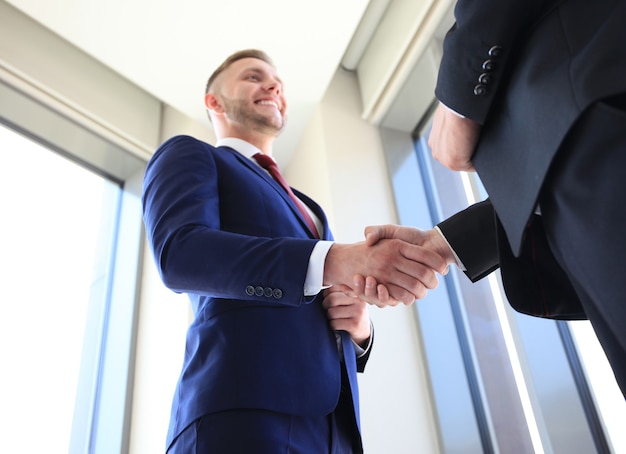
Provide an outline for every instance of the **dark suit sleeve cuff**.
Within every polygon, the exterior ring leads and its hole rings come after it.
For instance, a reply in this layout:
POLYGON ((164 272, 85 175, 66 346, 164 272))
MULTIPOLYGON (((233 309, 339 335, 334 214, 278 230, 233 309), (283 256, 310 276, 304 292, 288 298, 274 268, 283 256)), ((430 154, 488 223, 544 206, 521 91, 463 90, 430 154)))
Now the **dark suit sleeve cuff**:
POLYGON ((451 247, 466 269, 464 272, 472 282, 478 281, 499 267, 495 214, 491 203, 487 200, 475 204, 443 221, 437 225, 451 247))

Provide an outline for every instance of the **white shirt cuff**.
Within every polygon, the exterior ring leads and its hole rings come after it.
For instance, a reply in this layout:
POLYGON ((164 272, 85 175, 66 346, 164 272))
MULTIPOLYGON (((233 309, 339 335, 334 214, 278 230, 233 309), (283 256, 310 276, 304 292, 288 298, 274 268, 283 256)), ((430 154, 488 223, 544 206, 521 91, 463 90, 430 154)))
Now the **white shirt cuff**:
POLYGON ((461 118, 466 118, 464 115, 456 111, 444 104, 444 103, 441 102, 439 103, 449 111, 457 116, 461 118))
POLYGON ((323 285, 323 277, 325 260, 330 248, 334 243, 333 241, 318 241, 312 251, 310 258, 304 285, 304 296, 311 296, 316 295, 325 288, 323 285))

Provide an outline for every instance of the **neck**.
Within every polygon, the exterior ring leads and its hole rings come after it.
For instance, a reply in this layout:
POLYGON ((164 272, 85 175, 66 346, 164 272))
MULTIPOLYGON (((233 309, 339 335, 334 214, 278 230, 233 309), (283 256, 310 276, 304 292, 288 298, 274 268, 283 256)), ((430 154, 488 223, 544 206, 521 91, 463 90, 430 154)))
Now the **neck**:
POLYGON ((222 133, 216 135, 218 140, 227 137, 234 137, 245 141, 253 145, 265 154, 272 155, 273 148, 273 144, 275 137, 270 135, 254 131, 248 130, 240 131, 242 130, 230 130, 228 131, 219 131, 222 133))

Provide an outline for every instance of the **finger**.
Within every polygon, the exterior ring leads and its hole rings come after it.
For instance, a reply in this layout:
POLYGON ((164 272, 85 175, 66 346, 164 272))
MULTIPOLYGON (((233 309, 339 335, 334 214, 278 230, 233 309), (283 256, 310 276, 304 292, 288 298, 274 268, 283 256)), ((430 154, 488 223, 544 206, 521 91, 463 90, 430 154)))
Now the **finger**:
POLYGON ((371 276, 366 277, 365 285, 364 298, 367 300, 372 300, 378 298, 377 285, 378 284, 375 278, 371 276))
POLYGON ((379 301, 386 302, 388 305, 390 298, 389 291, 386 286, 382 284, 378 284, 377 287, 377 296, 379 301))
POLYGON ((437 287, 439 282, 436 271, 431 268, 421 263, 402 257, 394 262, 395 267, 389 267, 379 273, 379 282, 386 285, 390 291, 389 284, 393 284, 406 290, 417 298, 428 289, 433 289, 437 287))
MULTIPOLYGON (((389 294, 385 286, 381 286, 385 289, 381 292, 378 291, 378 285, 377 281, 374 277, 370 276, 364 279, 362 276, 355 276, 355 287, 359 289, 357 293, 357 299, 363 300, 369 304, 383 307, 390 304, 389 294)), ((394 305, 399 304, 401 302, 395 301, 394 305)))
MULTIPOLYGON (((400 247, 400 251, 403 257, 409 260, 431 269, 443 275, 445 272, 448 265, 444 257, 425 247, 413 245, 414 244, 403 243, 400 247)), ((403 271, 409 273, 411 271, 403 268, 403 271)), ((407 266, 407 262, 400 262, 407 266)), ((419 267, 417 271, 421 272, 419 267)))
POLYGON ((439 283, 437 272, 428 266, 418 263, 409 261, 404 263, 399 263, 398 268, 399 273, 395 275, 394 279, 391 281, 396 284, 403 287, 412 293, 417 296, 413 290, 423 287, 430 290, 437 288, 439 283))
POLYGON ((349 296, 354 297, 356 297, 356 293, 355 293, 354 289, 344 284, 339 284, 341 285, 334 285, 328 289, 325 290, 325 295, 329 295, 331 293, 342 293, 349 296))
MULTIPOLYGON (((410 292, 404 288, 393 284, 387 284, 388 291, 390 296, 389 303, 384 306, 395 306, 401 303, 407 305, 411 304, 417 299, 423 298, 426 294, 426 290, 422 285, 421 290, 416 290, 416 294, 410 292)), ((384 307, 383 305, 378 307, 384 307)))
POLYGON ((344 295, 345 297, 345 294, 341 292, 334 292, 327 295, 322 302, 322 305, 324 309, 328 310, 333 307, 337 305, 338 297, 340 295, 344 295))
POLYGON ((407 227, 403 227, 391 224, 386 225, 370 226, 365 229, 366 243, 367 246, 372 246, 382 239, 400 239, 412 243, 418 243, 420 237, 422 232, 418 229, 407 227))
POLYGON ((365 232, 366 244, 369 246, 373 245, 378 242, 381 237, 382 233, 381 230, 382 226, 369 226, 365 228, 365 232))
POLYGON ((334 308, 344 307, 348 307, 360 304, 363 304, 359 298, 355 296, 348 295, 342 292, 335 292, 330 294, 323 300, 322 305, 325 309, 330 310, 334 308))
POLYGON ((364 288, 366 284, 366 280, 363 276, 359 275, 355 275, 353 278, 353 291, 357 296, 361 296, 364 292, 364 288))
POLYGON ((359 304, 366 304, 361 300, 349 298, 349 303, 345 304, 345 301, 337 301, 337 303, 332 306, 328 308, 327 313, 329 319, 345 319, 354 317, 358 315, 361 310, 359 304))
POLYGON ((379 307, 394 306, 403 303, 400 301, 394 300, 390 297, 389 292, 385 284, 377 284, 376 279, 372 277, 369 277, 366 279, 372 283, 366 287, 367 291, 362 299, 364 299, 369 302, 379 307))
POLYGON ((340 330, 348 332, 352 338, 356 334, 360 333, 359 337, 363 339, 368 338, 371 333, 370 325, 368 319, 364 317, 353 317, 349 318, 341 318, 328 321, 332 329, 338 331, 340 330))

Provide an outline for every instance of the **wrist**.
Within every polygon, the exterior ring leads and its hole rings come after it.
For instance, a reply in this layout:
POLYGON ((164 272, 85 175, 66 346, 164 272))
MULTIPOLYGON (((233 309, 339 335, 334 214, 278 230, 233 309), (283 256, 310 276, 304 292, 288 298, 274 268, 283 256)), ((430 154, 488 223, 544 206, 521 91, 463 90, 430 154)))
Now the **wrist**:
POLYGON ((432 250, 441 256, 445 261, 448 265, 457 263, 457 259, 455 254, 453 250, 441 232, 438 228, 434 228, 428 231, 428 241, 431 245, 432 250))
POLYGON ((341 280, 340 275, 342 267, 340 266, 341 259, 340 259, 342 251, 346 245, 334 243, 329 249, 324 260, 323 277, 323 286, 329 286, 341 284, 341 280))

